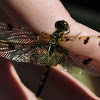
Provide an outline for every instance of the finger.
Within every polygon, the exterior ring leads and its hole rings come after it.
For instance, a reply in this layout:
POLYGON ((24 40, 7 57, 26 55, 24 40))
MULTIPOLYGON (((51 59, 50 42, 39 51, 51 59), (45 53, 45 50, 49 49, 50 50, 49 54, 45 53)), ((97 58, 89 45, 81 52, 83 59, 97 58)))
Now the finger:
POLYGON ((34 94, 23 85, 16 72, 12 65, 8 60, 4 59, 0 59, 0 99, 5 100, 37 100, 34 94))
MULTIPOLYGON (((47 80, 43 89, 40 95, 40 97, 41 97, 46 100, 54 100, 52 99, 59 100, 81 100, 79 99, 84 100, 93 100, 91 99, 96 100, 94 99, 98 100, 100 99, 85 86, 74 78, 69 74, 68 73, 59 71, 52 67, 50 70, 47 80)), ((44 71, 44 67, 42 66, 36 66, 29 64, 22 63, 18 64, 18 65, 17 67, 17 63, 15 63, 15 66, 18 73, 21 79, 25 85, 35 93, 36 93, 38 88, 40 79, 42 74, 44 71)))

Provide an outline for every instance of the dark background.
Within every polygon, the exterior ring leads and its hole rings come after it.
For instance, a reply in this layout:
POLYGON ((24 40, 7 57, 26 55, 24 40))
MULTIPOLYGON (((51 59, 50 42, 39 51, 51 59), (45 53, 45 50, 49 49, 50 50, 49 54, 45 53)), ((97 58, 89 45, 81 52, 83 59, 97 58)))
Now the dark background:
POLYGON ((73 18, 77 21, 87 26, 100 32, 100 5, 99 0, 90 0, 92 1, 88 0, 79 0, 81 1, 77 0, 61 0, 61 1, 65 7, 69 12, 72 17, 73 18))

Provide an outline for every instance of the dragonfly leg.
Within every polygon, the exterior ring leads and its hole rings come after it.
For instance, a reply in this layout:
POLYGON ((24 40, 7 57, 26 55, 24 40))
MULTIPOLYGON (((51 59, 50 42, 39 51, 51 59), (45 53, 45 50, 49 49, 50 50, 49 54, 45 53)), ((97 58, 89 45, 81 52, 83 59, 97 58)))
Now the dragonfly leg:
POLYGON ((36 95, 37 97, 40 96, 41 93, 46 82, 49 72, 51 66, 47 65, 49 66, 46 66, 46 67, 45 71, 44 71, 40 81, 39 86, 37 90, 36 95))

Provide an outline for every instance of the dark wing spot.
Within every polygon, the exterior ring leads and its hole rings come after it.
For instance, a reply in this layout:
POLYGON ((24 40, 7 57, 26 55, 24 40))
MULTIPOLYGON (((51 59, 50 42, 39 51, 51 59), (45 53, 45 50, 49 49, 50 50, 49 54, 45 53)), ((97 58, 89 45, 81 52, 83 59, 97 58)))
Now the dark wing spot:
POLYGON ((6 42, 9 46, 10 50, 14 50, 15 48, 14 44, 10 43, 11 42, 6 42))
POLYGON ((78 39, 81 40, 81 37, 78 39))
POLYGON ((97 37, 100 38, 100 36, 97 37))
POLYGON ((89 37, 88 37, 84 40, 84 44, 87 44, 89 40, 89 37))
POLYGON ((100 45, 100 40, 99 42, 99 47, 100 45))
POLYGON ((10 24, 7 24, 7 29, 8 31, 12 31, 14 27, 10 24))
POLYGON ((90 58, 87 59, 82 62, 85 66, 86 65, 93 60, 90 58))

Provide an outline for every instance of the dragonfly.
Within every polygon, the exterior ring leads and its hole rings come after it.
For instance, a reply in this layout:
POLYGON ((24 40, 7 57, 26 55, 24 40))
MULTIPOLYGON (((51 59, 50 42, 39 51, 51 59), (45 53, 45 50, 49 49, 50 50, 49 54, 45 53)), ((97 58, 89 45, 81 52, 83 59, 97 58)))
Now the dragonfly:
MULTIPOLYGON (((0 57, 5 57, 5 58, 19 62, 25 62, 32 63, 38 65, 45 65, 46 68, 40 80, 39 86, 36 93, 36 96, 40 96, 48 76, 51 66, 56 66, 57 64, 61 64, 61 65, 66 67, 69 64, 73 64, 80 67, 81 68, 85 68, 83 69, 89 70, 90 73, 94 74, 95 70, 96 70, 96 74, 94 75, 96 75, 100 76, 97 73, 99 69, 98 70, 98 66, 100 66, 100 61, 96 59, 78 54, 64 48, 59 44, 62 42, 69 42, 78 41, 78 43, 81 43, 85 45, 89 43, 90 40, 97 39, 98 41, 98 46, 99 44, 99 36, 79 36, 79 34, 74 36, 70 36, 68 35, 70 32, 70 27, 68 23, 64 20, 60 20, 55 23, 55 29, 56 29, 51 35, 45 32, 35 30, 27 29, 26 29, 22 27, 16 27, 8 23, 0 23, 0 57)), ((74 70, 73 73, 75 73, 74 70)))

